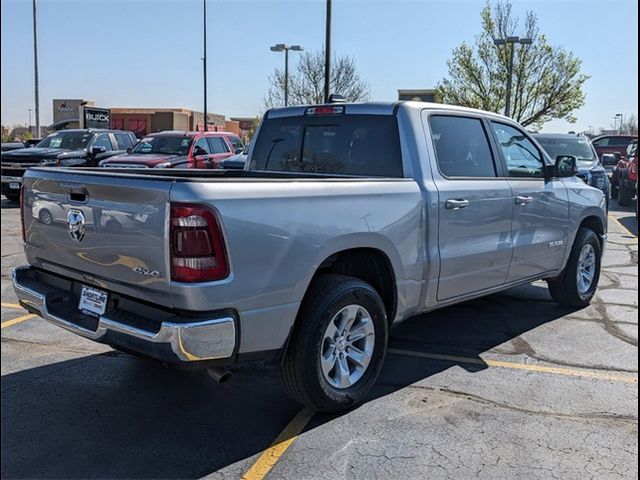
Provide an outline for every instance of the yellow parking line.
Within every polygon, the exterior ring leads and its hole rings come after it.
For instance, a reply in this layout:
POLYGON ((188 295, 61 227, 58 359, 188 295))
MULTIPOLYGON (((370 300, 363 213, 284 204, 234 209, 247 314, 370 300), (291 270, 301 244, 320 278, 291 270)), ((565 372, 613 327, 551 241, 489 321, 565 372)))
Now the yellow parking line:
POLYGON ((282 431, 267 450, 265 450, 257 460, 242 477, 243 480, 262 480, 269 472, 295 440, 311 419, 314 413, 311 409, 303 408, 282 431))
POLYGON ((637 236, 633 235, 633 233, 629 231, 627 227, 626 227, 614 216, 610 214, 609 213, 608 218, 612 220, 616 223, 622 228, 624 229, 626 233, 633 236, 637 243, 637 236))
POLYGON ((3 308, 22 309, 23 307, 21 305, 12 303, 1 303, 1 307, 3 308))
POLYGON ((36 316, 37 315, 31 314, 27 314, 22 316, 21 316, 1 323, 0 325, 2 329, 9 327, 22 322, 30 319, 36 316))
POLYGON ((614 374, 570 368, 527 364, 493 360, 486 360, 475 358, 412 351, 397 349, 389 349, 388 352, 394 354, 418 357, 455 363, 459 363, 485 365, 492 367, 515 369, 543 373, 562 375, 618 382, 632 384, 637 384, 638 380, 637 376, 630 375, 614 374))

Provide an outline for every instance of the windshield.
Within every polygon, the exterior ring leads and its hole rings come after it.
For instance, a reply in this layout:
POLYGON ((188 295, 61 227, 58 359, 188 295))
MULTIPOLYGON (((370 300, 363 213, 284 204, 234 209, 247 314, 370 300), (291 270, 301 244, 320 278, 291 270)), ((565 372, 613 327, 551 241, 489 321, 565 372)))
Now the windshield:
POLYGON ((587 162, 585 161, 593 162, 596 158, 592 147, 587 139, 578 137, 549 137, 537 136, 536 138, 550 156, 554 159, 561 155, 570 155, 576 157, 578 161, 587 162))
POLYGON ((93 134, 89 132, 79 131, 75 132, 58 132, 50 135, 37 144, 37 147, 42 148, 57 148, 73 150, 77 150, 84 149, 92 138, 93 134))
POLYGON ((132 153, 139 154, 159 154, 182 155, 187 155, 193 138, 182 136, 171 136, 161 135, 163 136, 146 137, 141 140, 132 148, 132 153))

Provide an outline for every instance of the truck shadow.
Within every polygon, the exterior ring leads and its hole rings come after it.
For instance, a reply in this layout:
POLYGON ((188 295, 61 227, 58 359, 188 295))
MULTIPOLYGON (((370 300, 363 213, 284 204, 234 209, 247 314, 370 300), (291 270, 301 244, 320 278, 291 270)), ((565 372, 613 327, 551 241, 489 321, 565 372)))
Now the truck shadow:
MULTIPOLYGON (((2 478, 197 478, 244 460, 266 449, 301 407, 286 397, 280 386, 275 368, 243 367, 227 384, 217 385, 203 374, 185 374, 169 371, 117 352, 109 352, 20 371, 2 376, 2 478)), ((511 342, 524 333, 569 313, 551 303, 544 287, 529 286, 410 319, 391 331, 390 348, 477 359, 484 352, 507 342, 514 349, 525 342, 511 342)), ((486 368, 481 364, 389 355, 382 375, 370 398, 378 398, 458 364, 470 371, 486 368)), ((314 428, 336 418, 328 415, 316 415, 308 428, 314 428)))

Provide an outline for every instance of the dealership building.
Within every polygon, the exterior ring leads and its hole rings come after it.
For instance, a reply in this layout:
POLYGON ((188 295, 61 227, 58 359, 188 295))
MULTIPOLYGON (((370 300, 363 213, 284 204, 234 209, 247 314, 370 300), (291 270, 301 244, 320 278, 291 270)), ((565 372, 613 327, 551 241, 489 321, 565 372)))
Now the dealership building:
MULTIPOLYGON (((97 107, 92 100, 78 99, 53 99, 53 123, 47 130, 56 130, 72 128, 111 128, 131 131, 139 137, 155 132, 167 130, 204 131, 204 113, 182 108, 132 108, 128 107, 106 108, 97 107)), ((207 113, 207 131, 226 131, 241 135, 240 122, 236 120, 227 120, 223 114, 207 113)))

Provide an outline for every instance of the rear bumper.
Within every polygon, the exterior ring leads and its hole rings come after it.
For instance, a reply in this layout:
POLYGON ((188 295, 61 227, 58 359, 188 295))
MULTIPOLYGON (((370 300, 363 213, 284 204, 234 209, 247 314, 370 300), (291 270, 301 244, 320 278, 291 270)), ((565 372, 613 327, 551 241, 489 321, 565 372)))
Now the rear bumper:
POLYGON ((237 352, 238 332, 235 316, 227 312, 203 316, 198 313, 193 316, 167 313, 162 321, 153 320, 157 313, 156 309, 131 300, 110 303, 105 313, 97 319, 77 311, 78 302, 73 280, 53 276, 29 266, 16 268, 13 272, 13 286, 21 305, 49 322, 88 339, 174 364, 206 364, 212 361, 231 358, 237 352), (145 316, 145 308, 149 315, 145 316))

